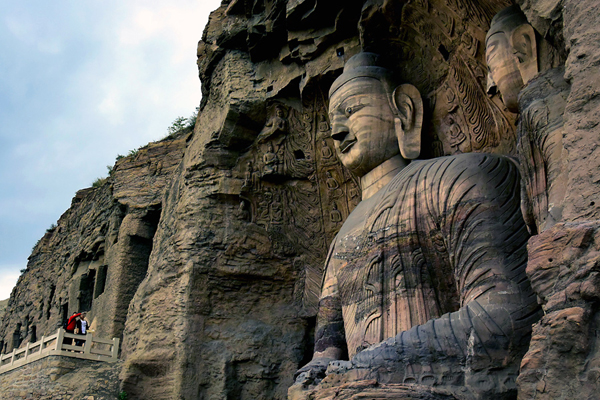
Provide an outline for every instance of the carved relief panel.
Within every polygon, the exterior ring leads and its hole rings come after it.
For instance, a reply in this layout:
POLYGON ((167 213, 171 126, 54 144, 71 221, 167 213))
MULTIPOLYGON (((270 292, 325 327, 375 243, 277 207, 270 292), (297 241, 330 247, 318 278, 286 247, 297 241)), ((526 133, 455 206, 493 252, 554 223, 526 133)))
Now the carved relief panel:
POLYGON ((236 175, 242 182, 236 215, 239 220, 259 227, 268 235, 275 257, 294 257, 294 264, 305 279, 298 279, 297 296, 303 310, 308 315, 315 315, 327 248, 351 211, 360 202, 360 190, 355 180, 339 162, 335 153, 327 111, 326 96, 319 89, 305 89, 301 108, 293 107, 282 101, 274 101, 267 108, 267 118, 265 124, 247 153, 239 160, 236 175))

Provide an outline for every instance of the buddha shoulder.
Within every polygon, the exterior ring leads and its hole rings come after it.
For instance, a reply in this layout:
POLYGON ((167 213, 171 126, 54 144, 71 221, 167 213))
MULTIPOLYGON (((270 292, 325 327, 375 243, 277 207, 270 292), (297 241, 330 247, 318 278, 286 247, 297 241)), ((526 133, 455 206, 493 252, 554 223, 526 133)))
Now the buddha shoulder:
POLYGON ((407 169, 408 174, 403 177, 401 172, 396 178, 403 180, 410 179, 418 181, 435 179, 436 184, 449 189, 459 184, 469 183, 479 185, 487 186, 491 185, 495 187, 499 182, 508 179, 518 181, 519 177, 518 168, 516 162, 510 158, 505 156, 493 154, 479 153, 466 153, 457 155, 443 157, 427 160, 416 160, 411 163, 411 168, 407 169))

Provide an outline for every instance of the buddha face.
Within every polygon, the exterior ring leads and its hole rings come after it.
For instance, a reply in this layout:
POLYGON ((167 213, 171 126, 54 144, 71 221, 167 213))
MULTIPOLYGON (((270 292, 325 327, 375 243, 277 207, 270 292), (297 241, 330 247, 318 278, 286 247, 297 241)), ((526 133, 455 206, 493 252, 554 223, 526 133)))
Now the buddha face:
POLYGON ((523 80, 517 62, 517 58, 506 34, 500 30, 488 36, 486 43, 486 58, 489 70, 490 77, 496 85, 502 97, 503 102, 510 111, 514 112, 518 112, 518 94, 523 85, 523 80))
POLYGON ((486 37, 486 57, 489 71, 488 84, 488 93, 492 86, 496 86, 506 107, 513 112, 518 112, 518 95, 523 86, 538 73, 536 34, 518 5, 513 5, 500 11, 492 20, 489 32, 486 37))
POLYGON ((330 100, 329 112, 332 128, 332 136, 339 159, 352 173, 360 178, 376 167, 400 152, 395 128, 394 115, 391 109, 387 94, 382 83, 378 79, 362 77, 350 80, 334 92, 330 100))

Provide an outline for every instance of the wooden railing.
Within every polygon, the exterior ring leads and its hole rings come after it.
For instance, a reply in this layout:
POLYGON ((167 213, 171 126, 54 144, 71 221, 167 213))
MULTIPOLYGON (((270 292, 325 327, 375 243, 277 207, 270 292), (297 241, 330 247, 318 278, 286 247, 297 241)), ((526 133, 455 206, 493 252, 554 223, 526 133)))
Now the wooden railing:
POLYGON ((48 356, 55 355, 92 360, 109 362, 113 362, 117 361, 119 346, 119 338, 113 338, 112 340, 96 338, 92 334, 78 335, 68 333, 60 327, 57 332, 50 336, 44 336, 38 341, 34 343, 27 343, 25 347, 19 349, 15 349, 10 353, 0 355, 0 374, 48 356), (76 339, 80 345, 76 344, 76 339))

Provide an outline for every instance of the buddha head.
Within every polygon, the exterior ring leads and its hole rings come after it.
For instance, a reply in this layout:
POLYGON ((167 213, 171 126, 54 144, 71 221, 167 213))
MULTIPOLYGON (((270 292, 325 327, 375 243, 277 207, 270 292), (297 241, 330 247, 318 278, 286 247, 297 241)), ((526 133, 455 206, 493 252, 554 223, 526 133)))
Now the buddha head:
POLYGON ((378 54, 362 52, 348 60, 341 75, 333 83, 329 93, 330 99, 329 113, 331 122, 332 136, 340 161, 356 176, 361 177, 389 159, 399 155, 407 160, 419 157, 421 142, 421 130, 423 114, 423 106, 420 94, 414 86, 406 84, 395 86, 390 71, 380 66, 378 54))
POLYGON ((497 89, 502 97, 503 102, 510 111, 518 112, 518 94, 522 87, 538 73, 536 36, 533 28, 528 22, 517 4, 501 10, 492 20, 489 32, 486 37, 486 58, 489 70, 488 81, 488 93, 492 93, 497 89))

